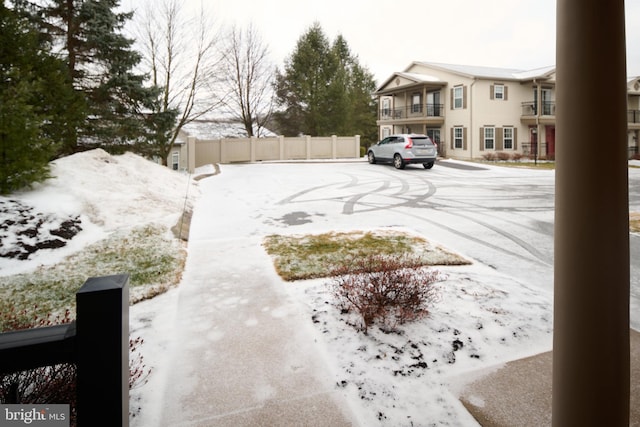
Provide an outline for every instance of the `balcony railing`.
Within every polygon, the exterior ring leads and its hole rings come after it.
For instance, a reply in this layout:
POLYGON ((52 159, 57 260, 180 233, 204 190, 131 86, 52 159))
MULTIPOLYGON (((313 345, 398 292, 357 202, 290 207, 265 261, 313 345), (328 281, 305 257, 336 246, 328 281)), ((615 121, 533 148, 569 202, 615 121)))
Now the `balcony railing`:
POLYGON ((439 118, 444 117, 444 104, 415 104, 393 109, 381 109, 379 112, 379 120, 394 120, 412 118, 439 118))
POLYGON ((628 123, 640 123, 640 110, 628 110, 628 123))
MULTIPOLYGON (((522 102, 522 116, 537 116, 538 107, 537 103, 533 101, 528 102, 522 102)), ((541 103, 541 110, 540 112, 542 116, 555 116, 555 112, 556 108, 555 102, 548 101, 541 103)))

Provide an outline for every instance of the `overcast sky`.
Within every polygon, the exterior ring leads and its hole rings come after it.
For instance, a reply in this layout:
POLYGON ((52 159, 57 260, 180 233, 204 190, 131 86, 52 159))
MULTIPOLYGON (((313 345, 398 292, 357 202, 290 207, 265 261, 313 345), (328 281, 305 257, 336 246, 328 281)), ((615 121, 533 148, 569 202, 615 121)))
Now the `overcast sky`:
MULTIPOLYGON (((269 48, 274 64, 282 68, 285 58, 292 53, 299 38, 316 20, 332 42, 338 33, 343 35, 354 54, 358 55, 361 64, 371 71, 379 84, 396 71, 401 71, 414 61, 441 62, 455 64, 492 66, 509 68, 530 69, 555 65, 555 0, 407 0, 398 2, 362 0, 205 0, 204 4, 219 26, 235 24, 241 27, 253 24, 269 48)), ((640 75, 640 0, 626 0, 627 60, 629 76, 640 75)), ((137 0, 123 0, 122 5, 142 3, 137 0)), ((200 4, 198 0, 185 0, 190 3, 200 4)))

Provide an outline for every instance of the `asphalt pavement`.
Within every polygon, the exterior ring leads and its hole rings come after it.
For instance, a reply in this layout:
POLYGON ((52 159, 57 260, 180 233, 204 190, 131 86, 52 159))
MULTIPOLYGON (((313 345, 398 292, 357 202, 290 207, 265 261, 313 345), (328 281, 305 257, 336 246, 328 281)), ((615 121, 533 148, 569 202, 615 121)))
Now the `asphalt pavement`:
MULTIPOLYGON (((387 166, 361 164, 345 165, 327 164, 331 173, 316 174, 309 164, 289 164, 287 176, 272 174, 274 165, 233 165, 235 182, 208 194, 207 190, 218 185, 215 176, 202 181, 204 193, 192 218, 187 264, 179 295, 177 327, 181 332, 171 351, 173 362, 164 401, 163 426, 338 426, 357 425, 357 419, 323 375, 328 366, 295 301, 277 289, 279 280, 259 243, 266 234, 281 232, 312 232, 349 229, 356 223, 359 227, 406 226, 464 254, 501 272, 518 277, 548 292, 553 288, 553 232, 554 178, 548 171, 513 172, 450 161, 440 162, 431 170, 409 167, 401 172, 387 166), (428 206, 428 214, 417 218, 410 209, 428 206), (252 188, 264 188, 267 181, 273 190, 256 192, 252 188)), ((473 412, 474 402, 484 401, 486 425, 503 425, 499 418, 492 421, 492 399, 481 392, 504 391, 493 400, 500 406, 515 405, 516 396, 509 384, 520 375, 535 375, 550 369, 548 354, 538 358, 504 367, 501 378, 485 376, 486 382, 468 386, 478 398, 467 399, 467 407, 473 412)), ((640 327, 640 245, 638 236, 632 236, 632 326, 640 327)), ((632 208, 640 212, 640 172, 630 175, 632 208)), ((538 387, 543 396, 550 396, 549 384, 542 381, 538 387)), ((539 407, 529 398, 520 402, 531 407, 539 407)), ((546 421, 534 422, 517 425, 546 425, 546 421)), ((549 412, 543 397, 540 411, 549 412)))

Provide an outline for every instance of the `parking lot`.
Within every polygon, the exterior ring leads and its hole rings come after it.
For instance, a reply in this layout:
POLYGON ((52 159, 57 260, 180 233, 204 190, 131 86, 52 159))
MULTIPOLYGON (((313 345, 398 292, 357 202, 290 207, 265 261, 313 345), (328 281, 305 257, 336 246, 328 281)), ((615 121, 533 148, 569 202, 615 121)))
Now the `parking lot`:
MULTIPOLYGON (((480 165, 448 160, 438 162, 432 170, 426 170, 420 165, 412 165, 401 171, 386 165, 370 165, 364 162, 225 165, 220 175, 206 183, 216 194, 216 206, 212 206, 210 219, 216 221, 215 238, 227 238, 283 233, 292 234, 386 227, 405 228, 521 280, 548 290, 553 290, 554 171, 480 165)), ((632 285, 632 325, 640 329, 640 236, 631 235, 632 285)), ((640 169, 630 168, 630 211, 640 211, 640 169)))

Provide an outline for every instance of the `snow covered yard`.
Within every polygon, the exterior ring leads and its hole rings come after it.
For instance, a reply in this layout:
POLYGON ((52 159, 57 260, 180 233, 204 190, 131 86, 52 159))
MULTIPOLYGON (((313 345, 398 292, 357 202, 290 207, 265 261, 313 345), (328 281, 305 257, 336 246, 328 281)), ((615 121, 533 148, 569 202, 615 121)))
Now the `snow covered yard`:
POLYGON ((303 305, 317 332, 317 339, 326 345, 330 360, 334 363, 335 386, 343 389, 345 395, 360 414, 362 425, 415 426, 438 425, 477 425, 457 400, 454 377, 549 349, 552 330, 551 307, 549 296, 527 286, 515 287, 512 278, 500 276, 486 267, 477 264, 472 266, 437 267, 444 279, 436 284, 439 297, 431 308, 429 318, 397 326, 393 332, 374 327, 365 335, 349 325, 354 320, 336 307, 323 279, 295 283, 287 288, 303 305))
MULTIPOLYGON (((476 261, 471 266, 437 267, 444 279, 437 283, 438 297, 427 319, 398 326, 394 331, 371 328, 367 336, 356 331, 345 314, 337 308, 327 287, 328 278, 289 283, 283 281, 282 286, 299 304, 316 333, 315 339, 324 346, 335 386, 358 416, 361 425, 475 425, 457 399, 453 377, 550 349, 552 325, 552 295, 548 292, 476 261)), ((195 203, 202 183, 221 179, 217 176, 198 182, 133 155, 115 156, 96 150, 56 161, 53 171, 55 178, 29 191, 2 198, 0 224, 6 224, 22 211, 38 231, 21 234, 14 224, 1 229, 3 255, 24 248, 21 241, 31 248, 41 242, 58 238, 66 244, 53 248, 42 247, 23 257, 0 256, 0 279, 5 287, 16 274, 26 274, 51 266, 61 265, 87 248, 147 225, 157 226, 166 245, 154 245, 158 256, 184 250, 168 231, 178 220, 186 203, 195 203), (77 233, 66 239, 57 232, 66 223, 77 233)), ((131 307, 131 334, 145 339, 141 350, 147 366, 152 369, 149 382, 131 391, 131 406, 137 413, 131 420, 132 426, 147 426, 150 414, 163 405, 158 399, 166 386, 163 379, 167 371, 165 351, 175 332, 171 327, 180 287, 131 307)), ((272 218, 281 213, 268 205, 264 214, 248 203, 265 204, 261 197, 279 198, 269 193, 272 181, 257 178, 251 181, 258 200, 236 204, 228 198, 222 213, 230 221, 241 221, 248 215, 281 231, 286 228, 272 218)), ((342 230, 378 229, 355 215, 334 224, 342 230)), ((61 271, 76 270, 81 274, 104 275, 118 273, 108 269, 96 272, 84 268, 77 257, 61 271)), ((466 247, 449 247, 449 251, 466 253, 466 247)), ((141 244, 144 239, 130 239, 129 245, 141 244)), ((255 233, 250 220, 245 233, 255 233)), ((331 231, 331 224, 322 223, 319 227, 331 231)), ((314 216, 332 222, 317 211, 314 216)), ((231 179, 242 180, 241 176, 231 173, 231 179)), ((282 184, 286 178, 271 177, 282 184)), ((248 165, 241 173, 246 177, 248 165)), ((216 227, 227 227, 223 221, 216 227)), ((227 188, 230 195, 236 190, 227 188)))

